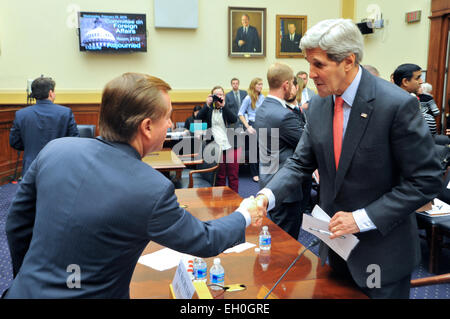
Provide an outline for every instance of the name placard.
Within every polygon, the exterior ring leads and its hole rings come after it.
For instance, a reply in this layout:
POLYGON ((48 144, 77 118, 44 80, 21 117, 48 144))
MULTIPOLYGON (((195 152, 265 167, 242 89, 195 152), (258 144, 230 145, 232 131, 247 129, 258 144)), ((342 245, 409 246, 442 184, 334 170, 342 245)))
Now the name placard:
POLYGON ((195 288, 188 273, 184 264, 181 259, 177 269, 174 278, 172 282, 173 292, 176 299, 192 299, 195 291, 195 288))

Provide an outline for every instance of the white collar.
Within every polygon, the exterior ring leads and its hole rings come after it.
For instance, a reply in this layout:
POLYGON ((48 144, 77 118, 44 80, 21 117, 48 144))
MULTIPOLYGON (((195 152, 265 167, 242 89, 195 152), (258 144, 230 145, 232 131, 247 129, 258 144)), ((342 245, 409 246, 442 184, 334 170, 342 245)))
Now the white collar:
POLYGON ((275 96, 269 94, 269 95, 266 96, 274 99, 278 101, 279 101, 280 104, 285 108, 286 108, 286 101, 275 96))

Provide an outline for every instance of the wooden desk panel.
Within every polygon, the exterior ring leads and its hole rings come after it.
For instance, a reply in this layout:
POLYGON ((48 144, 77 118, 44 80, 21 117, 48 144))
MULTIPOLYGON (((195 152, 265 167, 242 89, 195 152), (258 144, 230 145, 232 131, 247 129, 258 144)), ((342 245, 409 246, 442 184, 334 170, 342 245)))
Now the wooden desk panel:
POLYGON ((183 163, 173 151, 169 150, 162 150, 155 152, 151 153, 142 158, 142 161, 153 167, 155 169, 159 171, 173 171, 171 170, 178 171, 184 169, 185 165, 183 163))
MULTIPOLYGON (((272 237, 272 245, 269 256, 264 256, 257 253, 252 248, 240 253, 220 254, 221 262, 225 269, 225 285, 235 283, 242 283, 247 286, 247 290, 235 292, 225 292, 221 298, 252 299, 263 298, 304 247, 266 217, 262 224, 268 226, 272 237), (262 258, 268 259, 268 266, 265 271, 261 265, 262 258)), ((351 283, 331 277, 331 268, 327 265, 321 267, 318 257, 308 250, 294 266, 274 291, 270 297, 280 298, 368 298, 351 283)), ((187 205, 186 209, 199 219, 204 221, 219 218, 233 212, 239 205, 242 200, 240 196, 227 187, 216 187, 212 188, 178 189, 176 192, 180 205, 187 205)), ((160 272, 137 263, 130 286, 130 298, 157 298, 162 299, 169 298, 169 284, 173 279, 176 268, 160 272)), ((260 227, 249 226, 246 231, 246 241, 257 245, 260 227)), ((144 251, 143 255, 162 249, 164 247, 151 242, 144 251)), ((208 265, 208 274, 214 258, 204 258, 208 265)))

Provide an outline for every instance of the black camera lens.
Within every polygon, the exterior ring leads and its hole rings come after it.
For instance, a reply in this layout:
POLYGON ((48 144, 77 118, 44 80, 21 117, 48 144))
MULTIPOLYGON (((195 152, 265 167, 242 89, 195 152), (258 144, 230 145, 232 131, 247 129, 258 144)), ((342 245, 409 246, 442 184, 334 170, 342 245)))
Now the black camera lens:
POLYGON ((217 102, 223 103, 223 99, 220 97, 216 95, 213 95, 212 98, 213 98, 213 102, 219 101, 217 102))

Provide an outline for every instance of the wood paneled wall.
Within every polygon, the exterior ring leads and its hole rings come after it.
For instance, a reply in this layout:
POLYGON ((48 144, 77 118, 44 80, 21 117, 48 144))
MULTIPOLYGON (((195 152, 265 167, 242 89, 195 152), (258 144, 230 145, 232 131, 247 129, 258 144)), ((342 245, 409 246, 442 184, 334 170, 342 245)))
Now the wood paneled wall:
MULTIPOLYGON (((450 27, 450 1, 446 0, 432 0, 431 5, 432 16, 430 16, 430 31, 428 55, 428 63, 427 68, 426 81, 433 86, 433 94, 437 105, 441 110, 441 115, 437 118, 438 132, 440 132, 441 126, 441 116, 450 113, 447 102, 442 108, 444 100, 446 102, 450 97, 450 81, 448 81, 446 97, 444 95, 445 77, 446 73, 450 75, 445 67, 447 52, 448 35, 450 27)), ((446 126, 444 121, 444 129, 446 126)))
MULTIPOLYGON (((25 105, 6 106, 8 105, 0 105, 0 185, 10 182, 14 178, 14 174, 17 164, 17 176, 21 175, 23 151, 18 159, 18 151, 9 146, 9 134, 14 118, 16 111, 22 109, 25 105)), ((66 104, 63 105, 70 107, 74 114, 75 120, 77 124, 94 124, 97 128, 96 134, 99 135, 98 125, 99 117, 99 111, 100 105, 95 103, 85 104, 66 104)), ((205 102, 178 102, 172 103, 173 109, 171 118, 174 123, 179 122, 184 122, 188 117, 192 115, 192 111, 195 105, 201 105, 205 102)))

